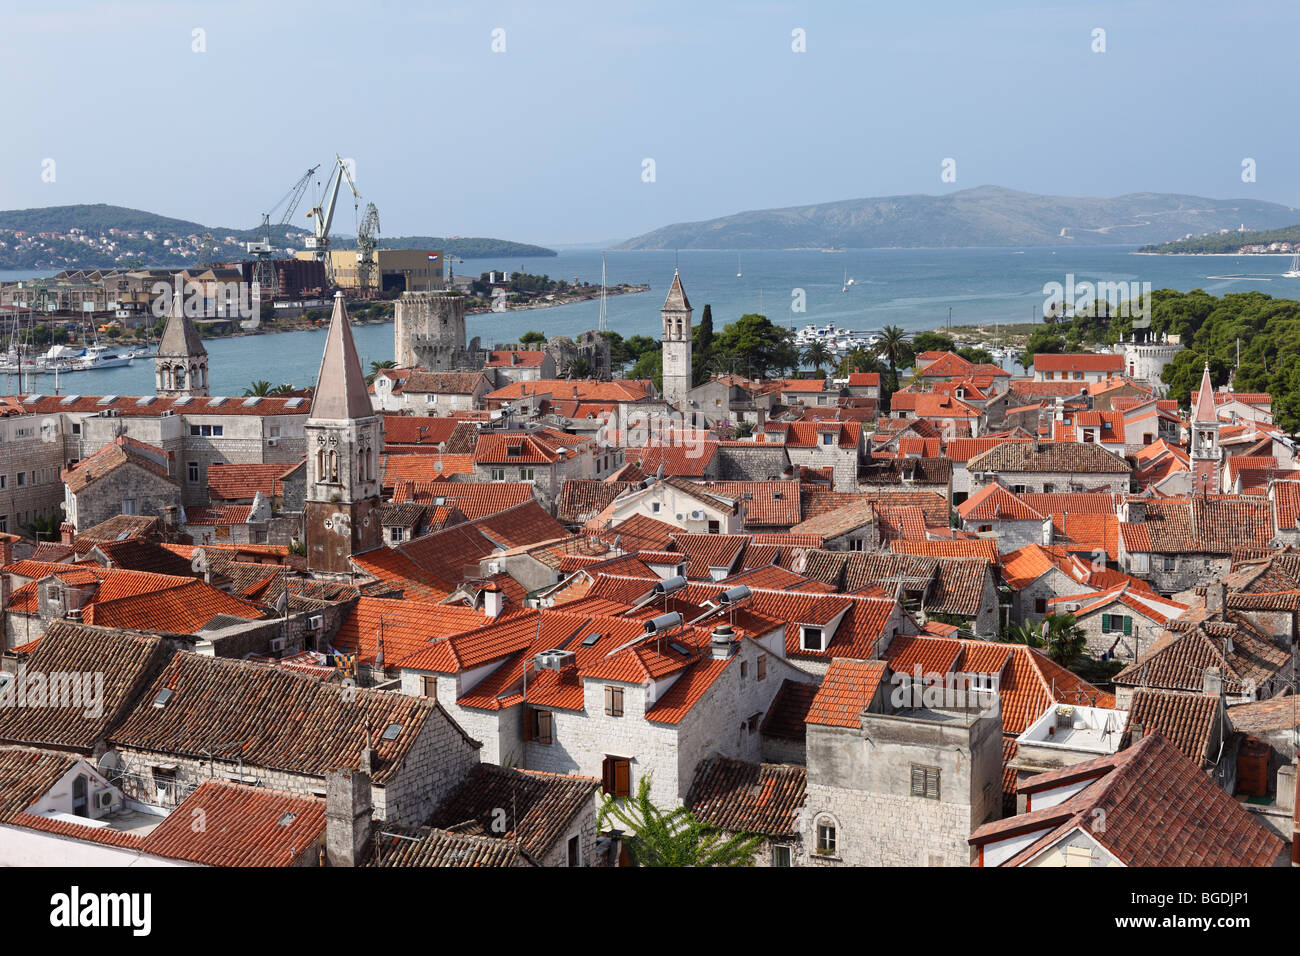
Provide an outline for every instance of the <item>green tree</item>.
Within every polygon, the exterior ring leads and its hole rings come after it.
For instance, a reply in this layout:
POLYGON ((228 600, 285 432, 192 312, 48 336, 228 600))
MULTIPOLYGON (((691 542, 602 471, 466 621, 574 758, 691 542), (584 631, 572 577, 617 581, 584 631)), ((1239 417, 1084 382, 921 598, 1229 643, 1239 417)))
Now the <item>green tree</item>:
POLYGON ((1033 365, 1033 355, 1049 353, 1056 354, 1065 352, 1066 343, 1064 335, 1055 328, 1044 325, 1035 327, 1028 337, 1019 360, 1021 367, 1027 371, 1033 365))
POLYGON ((530 330, 522 335, 519 340, 520 345, 526 347, 530 345, 545 345, 547 339, 544 333, 538 331, 530 330))
POLYGON ((629 375, 630 378, 638 380, 648 379, 652 381, 657 389, 662 390, 662 351, 645 351, 636 361, 629 375))
POLYGON ((1064 667, 1069 668, 1083 656, 1086 650, 1086 632, 1078 625, 1074 614, 1049 614, 1044 620, 1046 628, 1043 638, 1044 645, 1052 660, 1064 667))
POLYGON ((751 313, 742 316, 737 322, 727 325, 717 339, 718 349, 744 356, 747 365, 755 376, 766 376, 769 372, 787 369, 798 364, 798 352, 792 342, 792 333, 787 329, 775 325, 765 316, 751 313))
POLYGON ((244 389, 244 397, 250 397, 255 396, 260 397, 264 397, 270 394, 273 387, 270 381, 263 380, 258 380, 250 383, 250 386, 244 389))
POLYGON ((590 377, 594 371, 591 362, 585 358, 581 357, 577 357, 570 362, 567 377, 570 379, 584 379, 590 377))
POLYGON ((966 348, 957 349, 955 353, 966 360, 975 364, 997 364, 993 355, 983 348, 971 347, 964 347, 966 348))
POLYGON ((38 541, 57 541, 60 537, 61 518, 55 514, 47 516, 36 516, 25 528, 32 538, 38 541))
POLYGON ((842 359, 837 368, 837 374, 842 378, 856 372, 885 374, 887 369, 873 352, 864 348, 856 348, 850 352, 842 359))
POLYGON ((1005 643, 1020 644, 1035 648, 1042 648, 1044 644, 1039 629, 1029 622, 1013 622, 1002 628, 998 634, 998 641, 1005 643))
MULTIPOLYGON (((1178 402, 1180 407, 1190 407, 1192 392, 1198 390, 1203 376, 1206 356, 1189 350, 1185 350, 1176 354, 1173 361, 1164 368, 1161 374, 1161 378, 1168 388, 1167 397, 1178 402)), ((1229 369, 1226 363, 1215 355, 1209 359, 1211 382, 1215 388, 1227 382, 1229 369)))
POLYGON ((908 365, 913 361, 913 354, 907 339, 907 333, 897 326, 886 326, 881 330, 880 339, 873 348, 874 353, 887 363, 889 374, 889 380, 886 386, 882 388, 882 397, 886 398, 899 388, 899 382, 897 370, 899 366, 908 365))
POLYGON ((295 386, 291 383, 282 383, 276 386, 271 392, 272 395, 286 395, 296 391, 295 386))
POLYGON ((946 352, 955 350, 955 342, 953 338, 944 333, 933 331, 923 331, 915 335, 912 340, 912 345, 915 353, 930 352, 946 352))
POLYGON ((396 368, 396 362, 393 360, 383 360, 381 361, 372 361, 370 364, 370 371, 366 378, 367 384, 373 384, 381 371, 396 368))
POLYGON ((597 826, 599 830, 609 829, 611 823, 630 834, 626 843, 633 864, 639 867, 741 867, 753 865, 753 857, 763 839, 762 835, 738 834, 726 839, 718 829, 700 821, 684 806, 667 813, 657 808, 650 799, 650 775, 642 775, 635 797, 620 800, 611 796, 605 798, 598 815, 597 826))

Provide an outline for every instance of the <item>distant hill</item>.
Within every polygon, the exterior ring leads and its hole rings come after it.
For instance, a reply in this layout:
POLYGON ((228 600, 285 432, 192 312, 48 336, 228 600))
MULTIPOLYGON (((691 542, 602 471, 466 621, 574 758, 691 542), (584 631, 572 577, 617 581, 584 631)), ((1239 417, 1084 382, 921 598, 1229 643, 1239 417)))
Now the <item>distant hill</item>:
POLYGON ((1281 229, 1237 231, 1233 230, 1226 234, 1215 234, 1144 246, 1138 251, 1161 254, 1234 254, 1243 246, 1257 244, 1268 244, 1276 242, 1300 243, 1300 225, 1293 225, 1281 229))
MULTIPOLYGON (((403 236, 394 238, 380 237, 380 248, 389 249, 425 248, 442 250, 447 254, 466 259, 497 258, 520 258, 553 257, 559 255, 555 250, 535 245, 498 239, 477 237, 460 237, 452 239, 427 236, 403 236)), ((333 242, 334 248, 354 248, 355 240, 335 238, 333 242)))
POLYGON ((745 212, 706 221, 669 225, 622 242, 617 249, 756 249, 1142 245, 1192 233, 1206 233, 1245 224, 1256 229, 1275 229, 1295 222, 1300 213, 1296 208, 1254 200, 1219 200, 1175 194, 1139 193, 1110 198, 1079 198, 1036 195, 993 186, 983 186, 942 195, 913 195, 857 199, 811 205, 745 212))
MULTIPOLYGON (((204 234, 213 236, 212 260, 223 261, 245 258, 244 242, 266 237, 260 227, 240 228, 210 226, 109 204, 83 204, 0 211, 0 270, 36 270, 105 268, 120 265, 164 267, 191 265, 198 259, 204 234), (137 234, 133 237, 109 234, 112 229, 137 234), (85 236, 70 236, 72 229, 84 230, 85 236), (27 232, 27 237, 13 237, 12 232, 27 232), (41 239, 41 233, 58 235, 41 239)), ((460 238, 449 240, 425 236, 381 238, 381 248, 436 248, 461 258, 508 257, 512 259, 556 256, 557 252, 539 246, 489 238, 460 238)), ((272 226, 272 245, 284 255, 287 248, 300 248, 307 230, 300 226, 272 226)), ((355 241, 334 237, 336 247, 350 248, 355 241)))

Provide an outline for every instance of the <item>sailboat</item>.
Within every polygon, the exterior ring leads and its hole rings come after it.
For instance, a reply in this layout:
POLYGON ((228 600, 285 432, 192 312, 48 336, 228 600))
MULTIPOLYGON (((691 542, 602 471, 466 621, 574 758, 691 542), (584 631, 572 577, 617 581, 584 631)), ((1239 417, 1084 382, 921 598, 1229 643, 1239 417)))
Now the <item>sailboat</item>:
POLYGON ((741 265, 741 258, 738 254, 738 271, 735 277, 739 278, 743 276, 743 271, 741 265))
POLYGON ((1283 274, 1283 277, 1294 278, 1300 278, 1300 252, 1297 252, 1293 257, 1289 270, 1283 274))

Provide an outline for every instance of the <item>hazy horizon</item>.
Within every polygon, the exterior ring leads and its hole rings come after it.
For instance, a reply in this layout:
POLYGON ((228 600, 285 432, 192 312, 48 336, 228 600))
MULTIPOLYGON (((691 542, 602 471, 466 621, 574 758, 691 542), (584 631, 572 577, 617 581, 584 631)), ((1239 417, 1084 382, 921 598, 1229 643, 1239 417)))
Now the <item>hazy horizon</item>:
MULTIPOLYGON (((353 157, 362 201, 377 203, 384 235, 488 236, 553 246, 611 244, 663 226, 758 210, 890 195, 941 195, 986 184, 1046 195, 1097 197, 1153 192, 1300 205, 1291 168, 1300 154, 1300 133, 1281 120, 1286 58, 1300 11, 1279 2, 1251 5, 1249 19, 1215 19, 1216 4, 1155 1, 1127 4, 933 4, 925 8, 864 10, 850 4, 728 3, 702 10, 682 2, 626 8, 583 2, 542 10, 509 3, 451 4, 434 9, 408 4, 142 2, 120 7, 64 0, 31 12, 7 11, 0 53, 11 76, 10 146, 0 157, 0 209, 105 202, 214 226, 252 228, 309 166, 353 157), (940 181, 945 159, 955 159, 956 181, 940 181), (1242 181, 1245 159, 1255 161, 1255 182, 1242 181), (646 158, 654 160, 654 181, 643 179, 646 158)), ((353 203, 344 188, 334 232, 355 233, 353 203)), ((313 186, 293 223, 317 196, 313 186)))

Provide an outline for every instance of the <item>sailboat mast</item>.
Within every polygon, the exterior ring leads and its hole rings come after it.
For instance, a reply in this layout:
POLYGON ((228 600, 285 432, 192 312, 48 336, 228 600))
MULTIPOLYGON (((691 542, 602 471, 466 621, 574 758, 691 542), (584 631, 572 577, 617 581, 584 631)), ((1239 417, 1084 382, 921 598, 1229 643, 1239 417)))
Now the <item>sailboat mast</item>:
POLYGON ((607 316, 606 293, 606 262, 604 254, 602 254, 602 270, 599 309, 598 330, 602 332, 608 331, 607 316))

